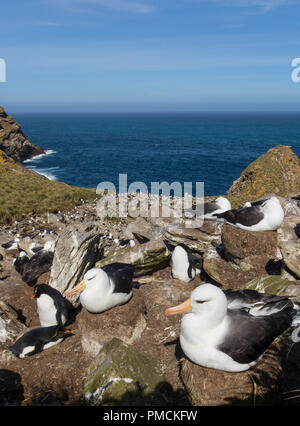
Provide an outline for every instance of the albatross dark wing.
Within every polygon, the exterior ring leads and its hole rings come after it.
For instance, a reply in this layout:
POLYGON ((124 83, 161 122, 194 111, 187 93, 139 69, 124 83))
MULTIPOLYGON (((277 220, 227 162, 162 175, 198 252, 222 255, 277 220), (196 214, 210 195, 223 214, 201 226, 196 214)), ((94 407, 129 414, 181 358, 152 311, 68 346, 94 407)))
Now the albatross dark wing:
POLYGON ((252 316, 243 310, 228 310, 229 322, 229 326, 228 331, 224 338, 223 342, 217 348, 228 355, 237 362, 243 364, 247 364, 258 359, 278 336, 282 334, 291 324, 294 311, 291 302, 282 310, 272 315, 260 316, 252 316))
POLYGON ((268 311, 271 313, 274 311, 276 312, 282 308, 278 302, 283 302, 283 307, 287 303, 292 305, 292 302, 285 296, 278 296, 264 293, 260 293, 254 290, 250 289, 234 290, 229 289, 223 291, 226 296, 229 309, 235 309, 250 308, 257 307, 256 311, 257 311, 256 315, 260 314, 258 309, 260 309, 262 315, 266 315, 268 311))
POLYGON ((223 218, 229 222, 234 224, 238 223, 245 226, 252 226, 260 222, 264 218, 264 214, 260 206, 254 206, 250 207, 247 207, 236 210, 230 210, 222 213, 214 215, 219 218, 223 218))
POLYGON ((122 263, 114 263, 107 265, 103 266, 102 269, 106 272, 110 279, 114 282, 115 286, 113 293, 130 293, 132 290, 132 282, 135 269, 134 265, 122 263))

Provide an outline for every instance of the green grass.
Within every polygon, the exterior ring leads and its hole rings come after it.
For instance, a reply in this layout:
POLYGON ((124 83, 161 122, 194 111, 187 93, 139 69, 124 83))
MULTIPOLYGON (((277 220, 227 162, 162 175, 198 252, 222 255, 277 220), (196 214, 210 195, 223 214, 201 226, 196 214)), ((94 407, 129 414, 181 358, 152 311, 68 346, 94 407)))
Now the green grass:
POLYGON ((20 220, 32 214, 39 214, 47 212, 56 213, 59 211, 65 211, 71 209, 77 204, 81 204, 81 199, 88 201, 92 200, 96 198, 96 189, 92 189, 73 187, 61 182, 51 181, 45 177, 15 164, 0 163, 0 225, 9 224, 16 220, 20 220))

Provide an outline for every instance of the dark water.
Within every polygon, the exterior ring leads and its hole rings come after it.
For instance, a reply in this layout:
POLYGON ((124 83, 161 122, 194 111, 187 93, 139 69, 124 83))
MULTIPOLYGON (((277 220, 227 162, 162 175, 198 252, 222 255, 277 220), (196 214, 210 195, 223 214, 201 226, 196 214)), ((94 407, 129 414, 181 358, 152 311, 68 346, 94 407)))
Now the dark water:
POLYGON ((138 180, 146 183, 149 189, 151 181, 184 182, 205 182, 205 195, 224 194, 247 165, 270 148, 280 144, 289 145, 300 158, 300 114, 135 114, 14 114, 15 119, 21 124, 23 132, 36 144, 55 152, 24 164, 25 166, 69 184, 84 187, 96 187, 101 181, 109 181, 115 184, 118 191, 119 173, 128 173, 128 184, 138 180))

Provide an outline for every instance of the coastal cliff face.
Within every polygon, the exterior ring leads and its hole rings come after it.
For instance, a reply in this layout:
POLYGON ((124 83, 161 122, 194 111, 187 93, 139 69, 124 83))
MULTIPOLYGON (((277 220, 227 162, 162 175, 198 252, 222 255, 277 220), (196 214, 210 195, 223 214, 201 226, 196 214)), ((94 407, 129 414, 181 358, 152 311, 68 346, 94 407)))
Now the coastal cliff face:
POLYGON ((12 158, 15 162, 19 163, 34 156, 45 153, 44 149, 33 144, 23 133, 19 124, 15 122, 13 118, 6 113, 4 109, 0 106, 0 149, 5 152, 5 154, 12 158))
POLYGON ((300 192, 300 160, 293 152, 290 146, 284 146, 280 145, 270 149, 263 155, 259 157, 246 168, 238 179, 234 181, 227 194, 230 198, 237 199, 241 205, 246 201, 254 200, 264 195, 273 193, 278 196, 287 197, 292 193, 300 192))

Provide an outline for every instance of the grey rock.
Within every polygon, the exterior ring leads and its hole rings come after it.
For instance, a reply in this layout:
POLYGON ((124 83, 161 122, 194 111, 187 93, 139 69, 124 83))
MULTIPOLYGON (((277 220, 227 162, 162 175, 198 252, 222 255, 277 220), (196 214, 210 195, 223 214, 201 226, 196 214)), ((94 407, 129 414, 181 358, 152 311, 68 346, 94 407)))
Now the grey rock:
POLYGON ((76 320, 77 325, 81 333, 81 340, 83 351, 95 357, 103 346, 110 341, 113 337, 118 338, 127 344, 130 344, 140 337, 146 327, 145 310, 145 303, 140 291, 133 288, 133 295, 130 301, 123 305, 114 307, 108 311, 98 314, 94 314, 90 313, 84 309, 77 315, 76 320))
POLYGON ((167 227, 164 235, 167 240, 172 244, 177 243, 182 243, 187 245, 191 250, 203 253, 209 250, 213 246, 218 246, 221 242, 221 236, 223 224, 217 221, 205 220, 202 225, 203 226, 192 228, 193 227, 187 228, 182 225, 172 225, 167 227))
MULTIPOLYGON (((88 270, 94 267, 96 262, 101 257, 101 236, 98 226, 92 223, 80 223, 66 227, 59 236, 56 243, 49 284, 58 290, 63 294, 66 290, 71 289, 78 284, 88 270)), ((75 306, 79 306, 79 295, 74 295, 71 299, 75 306)))
POLYGON ((293 273, 300 279, 300 238, 299 234, 300 222, 300 216, 287 216, 281 226, 278 230, 278 244, 283 257, 284 262, 288 269, 293 273))
POLYGON ((4 344, 8 346, 13 343, 18 336, 18 335, 27 327, 19 321, 17 312, 11 307, 4 302, 0 300, 0 345, 4 344))

